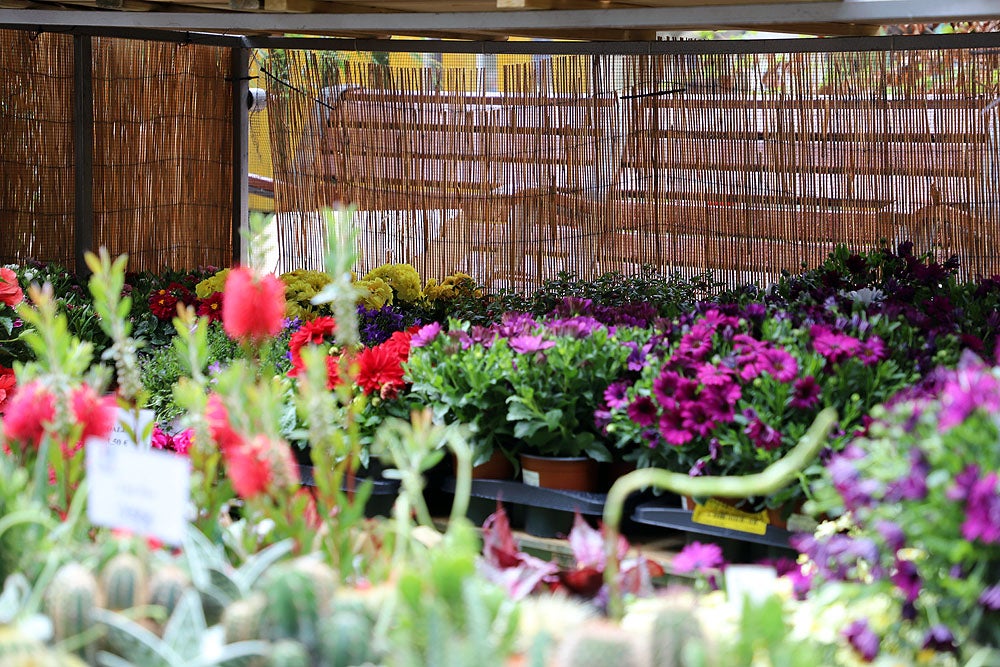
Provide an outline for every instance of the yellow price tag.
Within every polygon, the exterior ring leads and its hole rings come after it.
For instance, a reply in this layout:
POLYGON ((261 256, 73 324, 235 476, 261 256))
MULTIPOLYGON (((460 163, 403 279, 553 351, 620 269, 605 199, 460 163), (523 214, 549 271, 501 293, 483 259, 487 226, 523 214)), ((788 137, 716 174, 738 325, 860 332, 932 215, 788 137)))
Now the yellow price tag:
POLYGON ((692 522, 759 535, 764 535, 769 524, 769 519, 766 511, 755 513, 744 512, 714 499, 708 499, 705 504, 697 504, 692 515, 692 522))

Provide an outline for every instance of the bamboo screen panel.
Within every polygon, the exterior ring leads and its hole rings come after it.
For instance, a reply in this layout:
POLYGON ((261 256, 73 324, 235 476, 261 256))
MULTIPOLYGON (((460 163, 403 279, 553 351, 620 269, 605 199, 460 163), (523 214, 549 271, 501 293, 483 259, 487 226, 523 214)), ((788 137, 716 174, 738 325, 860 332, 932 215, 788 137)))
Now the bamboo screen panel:
POLYGON ((209 47, 102 38, 94 40, 94 243, 108 247, 112 254, 128 252, 130 270, 180 269, 211 265, 228 266, 231 261, 231 233, 232 187, 231 90, 228 51, 209 47))
POLYGON ((0 30, 0 59, 4 64, 0 82, 0 230, 0 263, 18 263, 29 258, 71 265, 73 259, 74 171, 72 126, 73 54, 72 37, 47 34, 34 36, 22 31, 0 30))
POLYGON ((384 262, 411 262, 426 279, 462 269, 488 286, 528 290, 564 269, 587 278, 606 271, 634 272, 646 265, 690 275, 708 270, 729 284, 768 283, 784 271, 795 272, 817 265, 839 242, 861 251, 912 240, 917 251, 959 256, 965 275, 1000 273, 998 207, 1000 55, 971 49, 930 51, 726 55, 574 56, 488 67, 395 66, 309 53, 267 81, 281 269, 319 268, 324 235, 319 209, 339 203, 358 205, 362 273, 384 262))

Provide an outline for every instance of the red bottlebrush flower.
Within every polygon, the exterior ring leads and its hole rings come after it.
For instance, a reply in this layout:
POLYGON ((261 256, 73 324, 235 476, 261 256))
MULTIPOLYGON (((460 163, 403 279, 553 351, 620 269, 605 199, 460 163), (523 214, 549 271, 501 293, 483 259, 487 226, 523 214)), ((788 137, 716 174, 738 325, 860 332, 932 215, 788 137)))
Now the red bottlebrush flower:
POLYGON ((6 438, 38 447, 45 432, 45 426, 55 418, 55 398, 49 390, 37 382, 32 382, 17 390, 9 402, 5 411, 3 424, 6 438))
POLYGON ((0 366, 0 415, 3 415, 7 404, 13 395, 16 387, 16 377, 14 371, 10 368, 0 366))
POLYGON ((205 416, 211 438, 216 442, 220 450, 224 452, 232 448, 242 445, 244 438, 233 429, 230 423, 228 411, 219 395, 211 394, 207 400, 205 416))
POLYGON ((0 267, 0 303, 14 308, 24 300, 24 294, 18 282, 17 277, 14 271, 5 267, 0 267))
POLYGON ((93 437, 103 439, 107 438, 114 427, 117 417, 117 402, 113 395, 99 396, 93 388, 86 384, 82 384, 72 391, 70 399, 71 412, 76 422, 84 427, 79 438, 71 451, 75 451, 85 444, 88 438, 93 437))
POLYGON ((299 483, 298 471, 288 444, 282 441, 273 441, 261 433, 242 445, 224 450, 227 472, 237 494, 248 499, 269 492, 273 488, 291 488, 299 483))
POLYGON ((239 267, 230 271, 225 284, 222 314, 223 327, 226 333, 234 340, 257 343, 278 334, 281 330, 285 312, 284 284, 274 275, 266 275, 256 280, 252 271, 244 267, 239 267))
POLYGON ((223 292, 215 292, 198 303, 197 315, 208 317, 210 321, 222 321, 223 297, 223 292))
POLYGON ((397 391, 405 385, 402 364, 407 357, 400 354, 400 345, 391 340, 375 347, 362 350, 357 357, 357 383, 366 394, 377 393, 384 397, 394 396, 397 391))
POLYGON ((176 314, 176 310, 179 300, 176 296, 166 289, 161 289, 151 294, 149 301, 149 306, 152 313, 159 319, 163 321, 169 321, 176 314))

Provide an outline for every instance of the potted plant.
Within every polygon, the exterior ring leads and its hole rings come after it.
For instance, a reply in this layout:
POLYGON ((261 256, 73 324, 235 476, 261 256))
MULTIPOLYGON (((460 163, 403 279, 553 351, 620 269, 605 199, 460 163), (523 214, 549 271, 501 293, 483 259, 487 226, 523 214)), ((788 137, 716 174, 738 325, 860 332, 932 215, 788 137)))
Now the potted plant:
POLYGON ((450 331, 438 333, 412 354, 408 367, 414 393, 424 397, 442 419, 472 424, 480 450, 479 463, 490 447, 501 446, 519 455, 525 483, 593 491, 596 484, 596 462, 611 460, 612 456, 594 420, 594 414, 609 384, 624 373, 632 348, 625 344, 646 337, 644 330, 607 327, 591 317, 578 316, 538 321, 525 314, 508 314, 497 324, 482 328, 453 322, 450 331), (561 479, 551 482, 537 469, 541 458, 562 465, 580 466, 586 470, 582 483, 561 479))
MULTIPOLYGON (((799 440, 822 407, 833 405, 840 411, 839 442, 860 425, 868 410, 914 378, 890 359, 885 345, 878 333, 880 321, 859 319, 857 326, 834 329, 824 325, 796 326, 784 312, 770 312, 760 303, 740 308, 704 304, 699 311, 674 322, 649 351, 638 380, 610 402, 605 428, 627 460, 634 460, 639 467, 661 467, 697 475, 736 475, 758 472, 787 452, 799 440)), ((794 506, 805 492, 799 484, 768 498, 753 499, 753 510, 794 506)))

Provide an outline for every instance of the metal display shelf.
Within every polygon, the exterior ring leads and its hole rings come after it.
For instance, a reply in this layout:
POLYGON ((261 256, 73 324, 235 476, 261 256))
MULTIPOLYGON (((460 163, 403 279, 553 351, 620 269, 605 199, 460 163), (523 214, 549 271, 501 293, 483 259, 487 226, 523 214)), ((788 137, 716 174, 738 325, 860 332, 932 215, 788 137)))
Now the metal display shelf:
POLYGON ((639 524, 669 528, 682 531, 738 541, 754 543, 774 547, 790 549, 789 540, 791 535, 790 531, 768 525, 764 536, 743 531, 697 523, 692 520, 692 511, 665 505, 660 501, 650 501, 637 506, 631 516, 632 521, 639 524))
MULTIPOLYGON (((471 494, 474 498, 497 499, 502 502, 567 512, 577 511, 585 515, 597 516, 602 515, 607 494, 544 488, 527 485, 519 481, 499 480, 473 480, 471 494)), ((452 495, 455 490, 455 478, 449 477, 442 481, 442 490, 452 495)))

